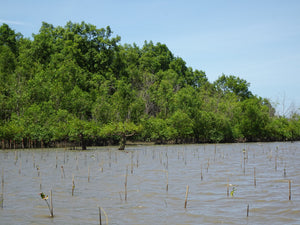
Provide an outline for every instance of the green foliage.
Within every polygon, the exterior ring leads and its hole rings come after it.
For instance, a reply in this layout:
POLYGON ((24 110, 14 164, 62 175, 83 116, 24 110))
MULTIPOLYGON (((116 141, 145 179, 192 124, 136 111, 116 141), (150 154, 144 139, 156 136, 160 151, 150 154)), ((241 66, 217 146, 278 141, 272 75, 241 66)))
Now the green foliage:
POLYGON ((248 89, 250 85, 248 82, 238 77, 232 75, 228 76, 227 76, 223 74, 222 76, 218 78, 215 82, 216 87, 221 90, 224 94, 231 93, 233 93, 238 96, 243 100, 251 97, 253 95, 252 94, 248 89))
POLYGON ((181 57, 175 57, 165 44, 144 41, 142 48, 134 44, 119 44, 120 36, 114 36, 109 26, 99 29, 95 26, 84 22, 80 23, 69 22, 64 26, 56 26, 43 22, 39 32, 33 35, 33 40, 27 39, 4 23, 0 28, 0 138, 7 143, 13 140, 20 146, 23 142, 26 148, 32 146, 31 142, 38 143, 34 146, 51 145, 55 142, 70 142, 79 144, 100 144, 120 142, 124 147, 127 139, 146 141, 153 141, 157 143, 192 143, 241 141, 300 140, 300 125, 299 114, 295 114, 288 118, 275 116, 275 109, 268 100, 253 95, 249 90, 250 83, 238 77, 222 75, 213 83, 209 82, 204 71, 192 69, 186 66, 186 62, 181 57))

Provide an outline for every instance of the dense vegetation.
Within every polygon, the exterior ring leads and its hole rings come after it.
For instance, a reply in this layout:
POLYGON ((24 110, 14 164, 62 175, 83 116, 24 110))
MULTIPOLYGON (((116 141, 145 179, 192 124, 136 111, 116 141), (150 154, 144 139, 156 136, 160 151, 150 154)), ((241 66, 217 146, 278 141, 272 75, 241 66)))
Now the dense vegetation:
POLYGON ((300 115, 294 114, 289 118, 276 116, 274 108, 268 100, 257 96, 249 91, 249 82, 232 75, 222 75, 213 83, 209 82, 204 72, 187 67, 185 62, 182 58, 174 56, 165 44, 146 42, 141 46, 126 44, 121 45, 119 36, 113 37, 110 27, 99 29, 90 24, 68 22, 64 27, 43 23, 38 34, 34 34, 32 39, 26 38, 13 30, 5 23, 0 28, 0 136, 2 148, 54 146, 56 144, 74 144, 83 146, 113 144, 120 142, 123 149, 126 138, 135 141, 150 141, 158 143, 190 143, 252 141, 280 141, 300 139, 300 115))

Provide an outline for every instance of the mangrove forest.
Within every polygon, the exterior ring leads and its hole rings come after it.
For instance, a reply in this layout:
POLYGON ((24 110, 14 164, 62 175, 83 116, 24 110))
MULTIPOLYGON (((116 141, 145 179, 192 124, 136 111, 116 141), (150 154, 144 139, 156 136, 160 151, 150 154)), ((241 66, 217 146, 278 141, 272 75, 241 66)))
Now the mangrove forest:
POLYGON ((120 144, 120 149, 124 149, 126 141, 137 142, 150 142, 159 144, 172 143, 204 143, 270 141, 293 141, 300 140, 300 115, 296 112, 288 116, 280 116, 275 112, 275 108, 268 98, 258 96, 250 91, 250 84, 245 80, 235 75, 220 74, 219 78, 213 82, 209 81, 204 71, 188 67, 183 59, 173 54, 165 44, 145 41, 142 47, 135 44, 121 44, 121 38, 113 33, 110 27, 98 28, 92 24, 68 22, 65 26, 56 26, 43 22, 38 33, 29 38, 13 30, 6 24, 1 24, 0 31, 0 143, 2 149, 13 148, 33 148, 63 146, 80 146, 84 149, 88 146, 98 146, 120 144))

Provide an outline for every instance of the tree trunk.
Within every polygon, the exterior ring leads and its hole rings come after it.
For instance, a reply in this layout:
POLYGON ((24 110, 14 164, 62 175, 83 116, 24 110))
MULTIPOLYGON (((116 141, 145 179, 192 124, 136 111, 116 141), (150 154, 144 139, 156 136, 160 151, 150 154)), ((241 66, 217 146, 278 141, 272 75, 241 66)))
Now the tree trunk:
POLYGON ((87 148, 84 138, 83 134, 80 134, 81 143, 82 147, 82 150, 86 150, 87 148))
POLYGON ((120 145, 119 150, 125 150, 126 140, 126 135, 124 134, 122 134, 120 142, 120 145))

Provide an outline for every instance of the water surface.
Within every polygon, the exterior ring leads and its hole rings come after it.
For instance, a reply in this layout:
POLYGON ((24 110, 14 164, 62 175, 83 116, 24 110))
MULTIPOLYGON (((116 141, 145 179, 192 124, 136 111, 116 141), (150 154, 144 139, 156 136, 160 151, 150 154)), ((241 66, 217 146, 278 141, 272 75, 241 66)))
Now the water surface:
MULTIPOLYGON (((0 208, 0 224, 99 224, 98 206, 102 207, 108 217, 109 224, 215 224, 300 224, 300 142, 293 143, 267 143, 200 145, 138 146, 128 146, 125 152, 112 147, 91 148, 85 151, 58 149, 4 150, 0 150, 0 168, 3 172, 4 183, 3 188, 3 208, 0 208), (53 194, 54 218, 49 217, 49 211, 46 202, 40 198, 39 193, 43 192, 49 195, 51 189, 53 194), (187 184, 189 188, 186 209, 184 205, 187 184), (289 187, 288 180, 291 180, 292 190, 291 200, 289 200, 289 187), (125 201, 125 186, 127 172, 127 201, 125 201), (74 194, 72 197, 72 180, 73 176, 75 185, 74 194), (229 197, 227 193, 227 181, 229 185, 229 197), (235 190, 232 197, 230 194, 234 186, 235 190), (249 215, 247 218, 247 208, 249 204, 249 215), (254 179, 254 167, 256 174, 254 179)), ((102 224, 105 224, 105 215, 102 211, 102 224)))

